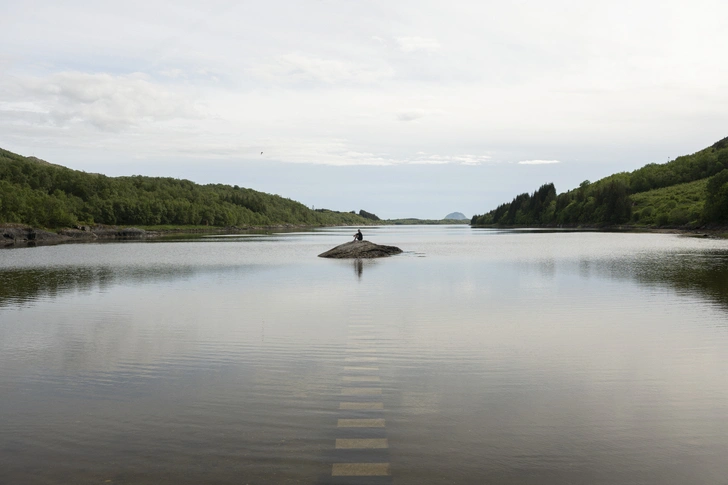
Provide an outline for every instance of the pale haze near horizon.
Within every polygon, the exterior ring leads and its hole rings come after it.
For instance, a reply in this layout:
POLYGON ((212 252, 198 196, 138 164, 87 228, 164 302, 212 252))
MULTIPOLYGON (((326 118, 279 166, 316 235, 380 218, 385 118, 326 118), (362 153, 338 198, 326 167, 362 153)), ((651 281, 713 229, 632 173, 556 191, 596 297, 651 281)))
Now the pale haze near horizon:
POLYGON ((226 183, 282 195, 312 207, 346 211, 363 209, 385 218, 441 218, 449 213, 480 214, 551 181, 560 193, 588 180, 693 153, 728 135, 728 65, 723 59, 728 40, 728 4, 722 1, 504 2, 122 2, 0 2, 0 147, 79 170, 116 176, 137 174, 191 179, 199 183, 226 183))

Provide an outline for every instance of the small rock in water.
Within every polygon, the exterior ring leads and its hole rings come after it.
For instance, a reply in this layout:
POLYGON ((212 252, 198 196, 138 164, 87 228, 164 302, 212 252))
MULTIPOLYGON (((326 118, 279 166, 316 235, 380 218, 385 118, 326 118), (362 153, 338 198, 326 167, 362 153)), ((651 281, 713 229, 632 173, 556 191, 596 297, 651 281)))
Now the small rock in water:
POLYGON ((397 247, 374 244, 373 242, 362 240, 364 241, 353 241, 335 247, 319 255, 319 257, 329 258, 344 259, 350 258, 353 259, 363 259, 385 257, 397 254, 402 253, 401 249, 397 247))

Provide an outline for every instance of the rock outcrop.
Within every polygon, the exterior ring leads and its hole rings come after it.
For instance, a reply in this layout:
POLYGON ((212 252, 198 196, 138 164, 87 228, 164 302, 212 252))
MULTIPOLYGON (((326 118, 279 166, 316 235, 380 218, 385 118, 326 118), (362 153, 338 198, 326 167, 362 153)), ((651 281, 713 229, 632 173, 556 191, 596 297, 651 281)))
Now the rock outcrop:
POLYGON ((80 226, 76 228, 67 228, 61 229, 56 233, 19 225, 0 226, 0 246, 29 246, 61 243, 71 241, 89 241, 99 239, 138 239, 146 237, 149 233, 141 229, 135 228, 120 228, 112 226, 80 226))
POLYGON ((29 245, 40 243, 53 243, 65 240, 66 238, 55 233, 27 227, 0 227, 0 246, 29 245))
POLYGON ((335 247, 319 255, 319 257, 341 259, 365 259, 385 257, 402 253, 400 248, 393 246, 389 246, 379 245, 366 240, 349 242, 335 247))

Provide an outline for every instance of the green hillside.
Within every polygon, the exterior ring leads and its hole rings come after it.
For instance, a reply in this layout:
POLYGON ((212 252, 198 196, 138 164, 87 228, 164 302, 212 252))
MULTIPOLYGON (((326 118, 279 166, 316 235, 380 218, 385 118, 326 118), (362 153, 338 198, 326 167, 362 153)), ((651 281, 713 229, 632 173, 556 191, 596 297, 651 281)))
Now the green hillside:
POLYGON ((632 223, 651 226, 664 226, 668 225, 679 226, 700 224, 706 198, 706 189, 708 178, 696 181, 652 190, 631 195, 631 199, 633 203, 632 212, 632 223))
POLYGON ((218 184, 200 185, 187 180, 145 176, 113 177, 73 170, 31 157, 25 157, 0 149, 0 223, 18 223, 47 228, 71 227, 80 224, 132 225, 147 226, 161 225, 180 226, 196 225, 223 226, 321 225, 361 225, 372 224, 370 220, 352 213, 341 213, 330 211, 315 212, 299 202, 241 187, 218 184))
POLYGON ((486 213, 472 217, 471 224, 476 226, 497 225, 573 225, 607 226, 629 224, 648 226, 682 226, 723 225, 728 223, 728 138, 724 138, 711 146, 691 155, 682 156, 665 164, 649 164, 632 172, 617 173, 593 183, 585 181, 577 188, 557 195, 554 184, 545 184, 532 194, 524 193, 486 213))

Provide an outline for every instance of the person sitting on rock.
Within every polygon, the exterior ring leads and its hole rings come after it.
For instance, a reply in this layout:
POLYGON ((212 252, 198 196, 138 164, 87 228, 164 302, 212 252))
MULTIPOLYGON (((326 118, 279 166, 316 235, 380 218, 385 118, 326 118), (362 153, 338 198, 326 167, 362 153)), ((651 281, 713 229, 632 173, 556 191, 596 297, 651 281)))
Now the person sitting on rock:
POLYGON ((363 240, 363 235, 360 229, 354 235, 354 241, 359 241, 363 240))

